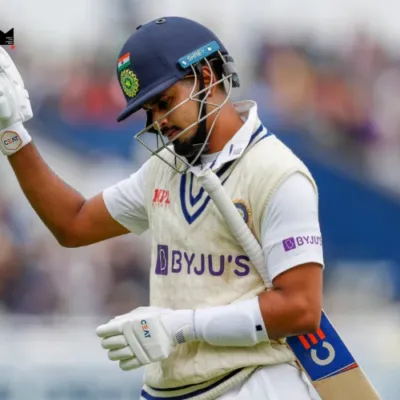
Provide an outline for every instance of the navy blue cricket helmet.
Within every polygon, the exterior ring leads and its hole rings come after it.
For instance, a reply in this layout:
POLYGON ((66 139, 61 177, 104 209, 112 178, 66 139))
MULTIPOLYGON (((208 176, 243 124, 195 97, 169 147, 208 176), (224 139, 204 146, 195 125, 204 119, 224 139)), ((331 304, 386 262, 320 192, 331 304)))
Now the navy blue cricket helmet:
POLYGON ((206 27, 190 19, 179 17, 164 17, 137 27, 135 32, 126 41, 120 52, 117 71, 120 84, 128 105, 118 117, 118 122, 123 120, 140 109, 148 100, 167 89, 191 71, 189 63, 185 65, 180 62, 181 58, 188 56, 207 45, 216 43, 209 53, 205 53, 197 56, 197 59, 206 57, 219 50, 224 55, 228 55, 226 48, 214 33, 206 27))
MULTIPOLYGON (((118 79, 127 103, 126 107, 118 117, 117 121, 122 121, 143 107, 145 103, 154 98, 187 75, 191 74, 199 78, 200 88, 197 95, 201 102, 201 117, 198 122, 199 126, 197 145, 203 145, 199 151, 198 156, 204 151, 209 134, 205 132, 205 120, 207 116, 205 111, 206 97, 201 68, 198 67, 202 62, 212 59, 220 59, 224 78, 212 85, 229 80, 231 88, 239 86, 239 80, 233 60, 220 40, 210 29, 190 19, 179 17, 163 17, 139 26, 123 45, 119 55, 117 69, 118 79)), ((151 113, 148 113, 147 127, 136 136, 136 138, 146 132, 159 133, 161 138, 162 132, 153 126, 157 125, 152 119, 151 113)), ((162 147, 167 147, 169 143, 164 143, 162 147)))

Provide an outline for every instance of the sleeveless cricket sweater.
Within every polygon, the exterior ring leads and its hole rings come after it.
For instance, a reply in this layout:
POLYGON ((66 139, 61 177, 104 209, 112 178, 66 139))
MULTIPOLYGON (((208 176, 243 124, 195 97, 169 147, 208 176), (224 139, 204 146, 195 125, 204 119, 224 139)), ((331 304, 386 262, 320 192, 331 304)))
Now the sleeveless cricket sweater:
MULTIPOLYGON (((152 157, 150 171, 146 181, 145 195, 150 228, 152 232, 152 253, 150 287, 150 305, 174 309, 192 309, 223 305, 256 296, 266 289, 264 283, 242 248, 227 228, 222 216, 191 172, 180 175, 157 157, 152 157)), ((148 365, 146 369, 144 392, 148 398, 168 398, 212 399, 241 380, 246 378, 259 366, 292 362, 295 358, 292 352, 281 342, 261 343, 252 347, 222 347, 212 346, 204 342, 191 342, 178 345, 168 359, 148 365), (194 397, 183 397, 191 392, 194 397)), ((277 138, 265 129, 258 120, 246 151, 239 159, 225 164, 216 172, 234 203, 257 239, 261 243, 261 223, 264 212, 277 188, 291 173, 302 172, 315 185, 313 178, 307 168, 296 155, 277 138)), ((174 162, 174 156, 167 149, 161 155, 174 162)))

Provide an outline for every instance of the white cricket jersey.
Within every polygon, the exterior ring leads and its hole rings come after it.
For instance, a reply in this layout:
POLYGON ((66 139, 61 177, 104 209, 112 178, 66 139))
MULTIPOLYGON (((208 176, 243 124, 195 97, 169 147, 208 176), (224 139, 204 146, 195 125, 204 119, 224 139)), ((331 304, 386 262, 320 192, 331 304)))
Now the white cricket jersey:
MULTIPOLYGON (((140 233, 149 228, 152 232, 152 260, 150 282, 150 305, 178 309, 217 306, 256 296, 265 290, 265 284, 247 256, 227 228, 221 215, 191 172, 181 175, 156 157, 152 157, 139 171, 128 179, 104 191, 105 203, 111 215, 119 222, 133 232, 140 233)), ((318 221, 317 190, 314 180, 305 165, 280 141, 266 130, 258 119, 256 103, 240 102, 234 105, 246 122, 213 161, 204 158, 204 162, 213 165, 227 192, 258 240, 262 244, 266 257, 265 267, 272 278, 288 269, 306 262, 317 262, 323 264, 321 239, 318 221)), ((215 347, 202 341, 180 344, 168 359, 146 366, 145 391, 151 399, 186 395, 185 391, 207 391, 210 384, 214 391, 231 387, 240 379, 245 379, 257 366, 279 364, 294 361, 294 355, 280 342, 264 343, 251 347, 215 347)), ((172 153, 165 151, 163 155, 174 161, 172 153)))
MULTIPOLYGON (((317 262, 324 266, 322 246, 318 244, 321 240, 321 234, 318 213, 318 196, 315 186, 301 173, 295 172, 284 180, 272 197, 271 202, 266 208, 262 218, 262 244, 269 276, 273 279, 281 273, 298 265, 309 262, 317 262), (290 249, 290 237, 296 244, 296 248, 290 249), (285 239, 288 246, 282 246, 285 239)), ((129 230, 137 234, 145 232, 149 227, 144 197, 146 176, 151 163, 146 162, 141 168, 127 179, 105 190, 103 194, 106 205, 112 217, 129 230)), ((220 153, 202 156, 204 163, 212 163, 220 153)))

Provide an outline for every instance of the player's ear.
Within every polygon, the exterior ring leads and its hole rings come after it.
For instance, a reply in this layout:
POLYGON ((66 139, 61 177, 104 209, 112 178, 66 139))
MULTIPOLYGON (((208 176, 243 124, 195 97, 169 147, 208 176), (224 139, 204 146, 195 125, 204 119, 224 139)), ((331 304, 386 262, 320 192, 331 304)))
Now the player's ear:
MULTIPOLYGON (((217 76, 216 78, 215 72, 212 71, 208 65, 202 67, 204 83, 204 85, 206 88, 217 81, 217 76)), ((213 96, 215 93, 217 89, 217 86, 213 86, 210 91, 209 98, 213 96)))

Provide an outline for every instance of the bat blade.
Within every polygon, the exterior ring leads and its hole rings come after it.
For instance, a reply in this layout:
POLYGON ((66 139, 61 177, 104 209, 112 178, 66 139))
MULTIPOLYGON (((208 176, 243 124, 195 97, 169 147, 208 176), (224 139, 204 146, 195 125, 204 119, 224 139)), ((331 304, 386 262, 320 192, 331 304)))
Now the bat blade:
POLYGON ((353 400, 357 399, 370 400, 381 400, 375 389, 355 360, 324 312, 322 312, 320 329, 313 334, 304 335, 287 338, 287 343, 296 356, 299 363, 308 376, 313 385, 323 400, 353 400))
POLYGON ((357 367, 352 369, 313 383, 315 384, 313 385, 323 400, 334 400, 338 399, 345 400, 361 399, 366 400, 379 400, 381 399, 377 392, 360 367, 357 367))

